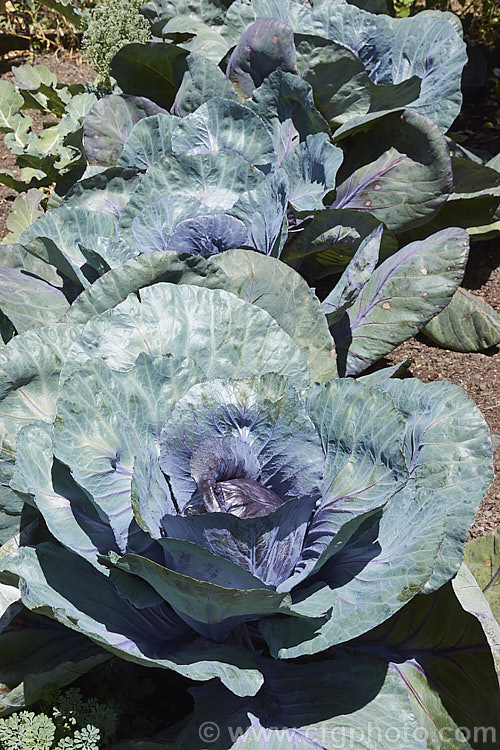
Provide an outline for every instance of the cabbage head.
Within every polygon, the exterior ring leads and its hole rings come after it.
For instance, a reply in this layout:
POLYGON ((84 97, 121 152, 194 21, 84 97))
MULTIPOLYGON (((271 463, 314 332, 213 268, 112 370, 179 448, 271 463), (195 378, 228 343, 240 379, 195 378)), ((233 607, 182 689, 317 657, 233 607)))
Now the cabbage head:
MULTIPOLYGON (((216 748, 274 746, 278 732, 291 731, 288 747, 318 747, 319 730, 332 733, 371 726, 413 731, 405 748, 436 747, 419 740, 419 728, 433 740, 438 730, 425 713, 449 727, 464 726, 460 713, 476 675, 490 688, 479 709, 485 727, 494 726, 498 691, 491 651, 473 606, 459 597, 471 587, 452 579, 460 568, 466 534, 491 476, 491 445, 482 415, 460 388, 444 381, 425 385, 414 379, 391 379, 387 371, 361 378, 313 382, 304 352, 269 313, 227 291, 188 284, 155 283, 81 324, 45 371, 41 389, 52 405, 17 432, 17 456, 10 487, 36 509, 47 525, 42 540, 22 545, 1 561, 2 581, 19 586, 24 607, 57 621, 125 660, 175 671, 196 681, 213 681, 195 689, 197 715, 178 740, 178 747, 199 748, 204 720, 217 722, 216 748), (455 678, 466 660, 467 678, 455 678), (446 692, 453 682, 453 701, 446 699, 446 692)), ((11 417, 29 397, 29 378, 18 369, 10 384, 18 400, 10 402, 11 417)), ((3 350, 17 366, 25 337, 46 335, 44 330, 17 337, 3 350)), ((69 323, 51 327, 53 341, 68 335, 69 323)))

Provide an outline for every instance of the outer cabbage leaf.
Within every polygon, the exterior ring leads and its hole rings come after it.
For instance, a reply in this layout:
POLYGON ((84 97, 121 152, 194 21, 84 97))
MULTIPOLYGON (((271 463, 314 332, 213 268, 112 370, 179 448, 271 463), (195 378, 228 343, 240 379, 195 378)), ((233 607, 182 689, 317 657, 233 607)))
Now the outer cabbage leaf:
POLYGON ((129 370, 141 352, 157 355, 166 354, 194 359, 198 368, 209 378, 214 372, 216 377, 240 377, 274 371, 288 375, 296 384, 308 383, 308 369, 303 355, 290 338, 267 313, 222 290, 212 290, 186 285, 157 284, 141 289, 140 300, 132 295, 109 312, 95 317, 88 322, 67 354, 63 370, 62 379, 89 359, 100 357, 112 368, 118 370, 129 370))
MULTIPOLYGON (((108 529, 112 528, 118 549, 123 553, 129 548, 135 533, 130 498, 133 465, 136 454, 146 448, 158 447, 159 434, 176 400, 201 375, 195 365, 172 357, 156 360, 148 355, 140 355, 131 371, 116 373, 98 359, 93 359, 73 372, 62 383, 59 390, 53 436, 53 452, 57 459, 72 467, 72 478, 88 493, 96 514, 108 529), (81 458, 75 468, 74 457, 78 453, 81 458)), ((60 521, 47 519, 56 537, 60 521)))
POLYGON ((376 15, 338 0, 328 0, 312 11, 307 8, 302 9, 297 25, 300 33, 325 37, 348 48, 361 60, 373 83, 384 85, 400 84, 415 76, 422 80, 420 91, 413 102, 403 102, 416 111, 432 119, 443 132, 447 131, 459 113, 462 99, 460 87, 462 70, 467 60, 464 42, 444 14, 418 14, 413 18, 391 19, 386 15, 376 15))
POLYGON ((141 119, 133 128, 126 140, 118 160, 118 166, 132 166, 147 170, 151 166, 159 162, 172 153, 172 134, 177 118, 164 113, 141 119))
POLYGON ((233 205, 230 210, 231 214, 244 223, 247 229, 248 237, 246 244, 265 255, 279 258, 287 235, 287 219, 286 214, 290 187, 289 180, 285 171, 280 169, 276 172, 270 174, 253 189, 243 194, 233 205))
POLYGON ((497 345, 500 341, 500 315, 480 297, 463 288, 459 287, 446 308, 438 315, 428 322, 423 331, 428 338, 443 347, 457 351, 468 352, 480 351, 497 345))
POLYGON ((310 84, 313 90, 315 105, 331 126, 336 126, 349 121, 352 117, 367 114, 371 103, 370 80, 362 62, 354 52, 342 45, 326 39, 322 36, 310 36, 296 34, 295 39, 297 47, 298 71, 302 78, 310 84))
POLYGON ((223 270, 232 284, 236 293, 245 300, 267 311, 291 337, 302 350, 308 362, 311 382, 322 382, 336 376, 336 361, 332 351, 333 342, 317 299, 302 277, 285 264, 248 250, 233 250, 212 258, 213 263, 223 270))
POLYGON ((110 654, 88 639, 79 634, 41 617, 22 617, 18 616, 10 629, 0 634, 0 687, 1 691, 0 706, 0 717, 36 702, 45 695, 71 683, 97 666, 110 659, 110 654))
POLYGON ((68 308, 69 304, 62 291, 39 279, 34 278, 17 269, 7 268, 0 266, 0 309, 11 322, 19 333, 55 322, 61 318, 68 308))
POLYGON ((301 8, 298 0, 234 0, 228 9, 221 33, 232 44, 236 44, 249 26, 259 19, 275 19, 295 29, 301 8))
POLYGON ((150 22, 152 26, 152 30, 155 35, 160 36, 164 26, 169 20, 178 16, 183 16, 197 20, 201 20, 206 24, 213 26, 217 26, 222 25, 228 3, 223 0, 149 0, 141 8, 141 12, 150 22))
POLYGON ((358 374, 377 359, 392 350, 394 346, 412 336, 431 318, 447 305, 462 278, 468 255, 468 236, 462 229, 447 229, 419 243, 411 243, 386 260, 375 270, 355 301, 342 318, 334 324, 332 331, 336 344, 340 373, 348 375, 358 374))
POLYGON ((328 323, 332 325, 341 319, 345 312, 351 307, 370 278, 378 263, 383 229, 382 224, 360 243, 358 249, 334 288, 321 304, 322 309, 327 317, 328 323))
POLYGON ((179 43, 179 46, 195 54, 203 55, 208 61, 217 64, 226 56, 229 50, 228 42, 224 39, 218 31, 203 23, 188 16, 179 16, 167 22, 163 29, 162 34, 164 38, 172 37, 177 38, 177 34, 186 35, 191 38, 179 43))
POLYGON ((172 134, 172 145, 174 153, 183 154, 210 154, 220 152, 234 152, 251 164, 262 167, 274 163, 275 157, 272 139, 264 122, 249 109, 233 101, 215 97, 202 104, 200 108, 179 121, 172 134))
POLYGON ((245 98, 250 97, 255 88, 259 87, 268 76, 275 70, 281 70, 292 73, 296 73, 296 55, 292 29, 288 26, 275 18, 264 18, 256 21, 243 33, 231 55, 227 66, 226 75, 233 84, 240 95, 245 98))
POLYGON ((128 261, 118 268, 110 271, 102 277, 98 279, 75 300, 67 314, 65 320, 72 323, 86 323, 94 316, 109 310, 125 300, 131 294, 138 294, 142 288, 162 282, 219 288, 233 291, 232 286, 224 273, 220 269, 201 257, 187 256, 180 256, 175 253, 154 252, 144 254, 135 259, 128 261))
POLYGON ((465 547, 464 561, 476 580, 489 604, 493 614, 500 624, 500 587, 498 583, 500 577, 499 573, 500 567, 500 547, 498 541, 498 528, 488 534, 468 541, 465 547))
POLYGON ((215 96, 221 97, 235 101, 241 102, 241 98, 230 81, 224 75, 218 65, 199 54, 191 53, 186 60, 188 68, 178 89, 172 109, 174 114, 182 117, 196 110, 200 106, 215 96))
POLYGON ((424 223, 434 216, 450 195, 452 183, 451 164, 445 138, 430 120, 408 110, 401 115, 390 114, 369 125, 368 133, 360 132, 351 136, 348 143, 344 163, 339 172, 337 193, 332 208, 354 208, 372 213, 392 231, 401 232, 424 223))
POLYGON ((462 560, 466 534, 473 522, 478 505, 492 480, 492 455, 489 431, 479 410, 458 386, 446 382, 425 384, 413 379, 397 381, 390 379, 380 385, 381 389, 390 394, 399 410, 403 413, 406 421, 404 450, 409 469, 418 486, 439 492, 446 500, 447 509, 446 534, 433 576, 426 587, 426 591, 433 590, 444 584, 456 573, 462 560), (459 441, 462 449, 457 453, 456 447, 459 441))
MULTIPOLYGON (((416 17, 390 20, 392 42, 392 55, 390 72, 391 82, 397 84, 415 75, 421 79, 421 89, 419 97, 409 105, 411 109, 430 118, 445 132, 450 128, 460 111, 462 103, 461 84, 461 73, 467 61, 466 47, 463 40, 445 17, 433 16, 422 16, 418 13, 416 17)), ((384 70, 377 71, 377 76, 384 76, 384 70)))
MULTIPOLYGON (((285 246, 282 257, 285 261, 293 263, 299 259, 304 259, 302 266, 308 278, 317 279, 329 274, 341 272, 349 264, 364 242, 382 225, 372 214, 351 209, 326 209, 314 212, 310 223, 298 234, 289 238, 285 246)), ((391 234, 384 231, 381 240, 381 257, 391 255, 397 248, 397 242, 391 234)))
MULTIPOLYGON (((161 108, 170 109, 187 66, 186 61, 187 51, 175 45, 161 42, 151 42, 147 44, 135 43, 128 44, 120 48, 113 58, 110 65, 110 73, 115 79, 124 93, 140 97, 144 96, 157 104, 161 108)), ((157 114, 152 111, 147 114, 157 114)))
MULTIPOLYGON (((61 208, 70 206, 74 208, 82 207, 91 212, 100 212, 109 214, 118 220, 121 213, 127 204, 131 195, 140 181, 141 177, 136 169, 125 169, 117 167, 113 167, 104 170, 95 175, 78 181, 66 194, 61 204, 61 208)), ((83 243, 87 238, 87 234, 82 237, 83 243)))
POLYGON ((122 556, 110 555, 109 564, 147 581, 154 590, 179 613, 190 621, 204 636, 208 630, 205 626, 218 626, 217 640, 223 640, 220 636, 234 627, 236 621, 243 621, 277 613, 281 608, 285 609, 290 597, 285 594, 278 594, 273 590, 264 586, 256 577, 221 557, 210 553, 203 547, 175 540, 166 540, 165 545, 174 555, 177 547, 179 557, 183 562, 183 571, 187 569, 191 575, 177 572, 138 555, 130 554, 122 556), (206 570, 210 569, 210 580, 201 577, 199 570, 206 570), (230 585, 220 583, 221 579, 229 581, 230 585))
POLYGON ((406 750, 424 750, 428 747, 421 735, 419 724, 409 702, 406 686, 393 669, 377 656, 360 653, 349 654, 339 649, 332 653, 333 658, 314 664, 292 664, 262 660, 261 667, 265 675, 265 686, 255 699, 238 699, 221 689, 196 688, 192 692, 196 701, 193 719, 174 745, 175 750, 187 750, 195 746, 201 736, 217 750, 258 750, 264 746, 270 750, 278 750, 282 747, 299 747, 308 750, 346 745, 356 750, 365 750, 369 743, 370 750, 397 750, 404 734, 406 750), (211 728, 217 726, 217 738, 210 734, 211 728))
POLYGON ((120 656, 126 651, 128 660, 144 665, 171 669, 195 680, 219 677, 226 686, 238 695, 255 694, 262 684, 262 677, 247 653, 242 648, 213 644, 208 652, 205 644, 195 642, 193 631, 166 605, 139 608, 119 594, 111 580, 74 553, 49 543, 43 543, 36 548, 23 548, 0 563, 1 576, 14 580, 18 577, 23 596, 23 603, 34 612, 38 611, 59 621, 68 628, 86 636, 109 651, 120 656))
POLYGON ((265 741, 267 747, 280 747, 284 743, 300 742, 305 747, 331 746, 348 743, 357 750, 372 749, 397 748, 404 734, 406 748, 459 747, 468 750, 480 744, 493 748, 496 734, 500 729, 497 710, 499 690, 485 633, 486 623, 472 600, 477 592, 461 573, 454 581, 430 596, 419 595, 388 621, 359 639, 350 642, 348 651, 338 648, 329 653, 333 660, 307 665, 261 662, 267 685, 254 699, 243 701, 219 690, 215 693, 204 686, 195 690, 196 707, 192 722, 181 735, 175 747, 180 749, 192 746, 195 732, 200 733, 210 720, 220 728, 220 738, 213 745, 220 750, 239 747, 255 750, 265 741), (471 608, 472 615, 462 609, 461 604, 471 608))
MULTIPOLYGON (((54 411, 61 365, 76 333, 75 327, 64 323, 57 323, 45 328, 28 331, 14 338, 0 353, 0 371, 2 375, 0 418, 1 453, 0 458, 0 478, 2 485, 8 485, 12 475, 16 452, 16 436, 21 427, 44 418, 51 418, 54 411)), ((9 496, 13 492, 7 487, 1 487, 9 496)))
MULTIPOLYGON (((500 172, 488 164, 484 165, 480 162, 475 161, 470 157, 480 158, 466 151, 467 157, 463 156, 465 150, 459 150, 459 156, 453 155, 451 160, 453 173, 453 191, 448 200, 430 223, 420 230, 414 230, 409 234, 409 239, 418 239, 428 233, 452 225, 466 228, 470 235, 479 240, 495 236, 498 232, 498 221, 500 217, 500 172)), ((450 142, 450 153, 457 152, 456 144, 452 146, 450 142)))
POLYGON ((0 264, 10 269, 17 269, 49 283, 52 287, 62 287, 63 281, 55 267, 36 257, 23 248, 19 243, 11 244, 4 244, 0 243, 0 264))
POLYGON ((480 623, 491 649, 497 675, 500 683, 500 624, 495 616, 487 598, 483 594, 473 574, 465 564, 462 564, 457 575, 452 582, 453 589, 464 610, 475 616, 480 623))
POLYGON ((10 485, 17 491, 31 497, 54 537, 67 547, 74 549, 80 555, 97 567, 101 567, 97 562, 98 554, 103 554, 118 549, 112 530, 90 495, 76 483, 67 467, 53 457, 52 420, 40 420, 21 429, 17 436, 17 456, 15 473, 10 485))
POLYGON ((97 101, 92 108, 85 119, 84 126, 84 147, 89 163, 110 166, 115 166, 124 144, 136 123, 143 118, 166 111, 147 98, 141 96, 109 95, 97 101))
POLYGON ((246 100, 245 106, 249 107, 261 117, 268 124, 273 136, 274 148, 278 158, 278 165, 290 153, 297 144, 299 138, 303 140, 308 136, 322 132, 330 133, 328 124, 315 108, 311 86, 297 76, 279 70, 271 73, 261 86, 254 91, 251 99, 246 100))
POLYGON ((282 160, 281 166, 287 173, 290 185, 289 203, 298 211, 304 211, 324 208, 323 199, 330 190, 334 189, 337 172, 343 160, 343 151, 329 142, 328 137, 325 133, 310 135, 282 160))
POLYGON ((379 654, 391 663, 390 668, 397 675, 408 692, 411 708, 428 739, 429 747, 455 746, 469 750, 482 744, 493 750, 496 732, 500 729, 498 714, 499 687, 491 652, 486 636, 492 621, 480 607, 486 603, 477 587, 462 567, 454 580, 431 595, 418 595, 407 606, 385 623, 353 643, 356 650, 379 654))
POLYGON ((84 206, 64 206, 47 212, 33 224, 21 234, 21 244, 33 254, 46 262, 54 265, 61 272, 79 286, 87 287, 89 282, 82 268, 86 263, 86 259, 80 248, 80 243, 88 242, 90 237, 105 237, 112 238, 116 236, 117 228, 117 221, 114 215, 103 211, 90 211, 84 206))

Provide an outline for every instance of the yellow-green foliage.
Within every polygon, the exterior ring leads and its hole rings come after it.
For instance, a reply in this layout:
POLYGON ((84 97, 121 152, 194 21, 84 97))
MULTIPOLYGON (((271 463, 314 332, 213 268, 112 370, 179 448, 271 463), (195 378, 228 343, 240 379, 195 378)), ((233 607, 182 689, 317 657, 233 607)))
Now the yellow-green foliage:
POLYGON ((152 38, 149 23, 139 12, 139 7, 143 4, 143 0, 101 0, 86 16, 86 28, 82 41, 82 57, 97 71, 99 83, 106 87, 110 85, 109 74, 110 62, 115 54, 125 45, 134 42, 146 42, 152 38))

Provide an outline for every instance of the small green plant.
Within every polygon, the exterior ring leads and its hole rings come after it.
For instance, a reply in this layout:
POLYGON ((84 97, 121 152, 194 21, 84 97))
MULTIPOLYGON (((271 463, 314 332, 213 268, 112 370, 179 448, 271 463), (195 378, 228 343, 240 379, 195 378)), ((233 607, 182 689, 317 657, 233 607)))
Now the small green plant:
POLYGON ((88 92, 82 84, 65 85, 59 82, 54 74, 45 66, 27 64, 13 69, 14 81, 0 80, 0 109, 2 116, 0 122, 0 133, 5 133, 5 144, 15 157, 18 169, 15 174, 6 170, 0 170, 0 183, 16 191, 23 191, 30 188, 48 187, 65 178, 68 186, 80 175, 86 162, 83 152, 81 127, 85 116, 96 100, 96 95, 88 92), (25 111, 37 109, 48 117, 41 130, 35 131, 32 118, 25 111))
POLYGON ((135 42, 148 42, 151 38, 151 32, 149 22, 139 12, 139 8, 143 4, 142 0, 102 0, 86 17, 86 27, 82 41, 82 57, 98 72, 98 82, 109 89, 110 85, 109 71, 111 60, 120 49, 127 44, 135 42))
POLYGON ((411 15, 412 9, 416 5, 416 0, 393 0, 393 6, 397 16, 401 18, 405 18, 411 15))
POLYGON ((95 698, 85 700, 78 688, 70 688, 63 694, 44 701, 40 706, 48 713, 38 713, 23 711, 12 715, 5 719, 0 719, 0 750, 99 750, 115 736, 117 727, 117 714, 114 709, 99 703, 95 698))

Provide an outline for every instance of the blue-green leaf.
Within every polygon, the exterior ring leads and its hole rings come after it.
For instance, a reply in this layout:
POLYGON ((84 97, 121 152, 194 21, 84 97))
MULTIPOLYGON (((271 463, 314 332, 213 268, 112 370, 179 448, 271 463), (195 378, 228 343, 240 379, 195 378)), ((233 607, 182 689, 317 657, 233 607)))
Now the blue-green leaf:
POLYGON ((255 188, 243 194, 232 206, 230 212, 246 226, 248 233, 248 239, 247 244, 265 255, 279 258, 286 236, 286 214, 290 187, 289 180, 285 171, 281 169, 269 175, 255 188))
POLYGON ((335 180, 337 172, 343 160, 343 153, 341 149, 331 144, 325 132, 307 136, 305 141, 301 143, 282 161, 281 166, 288 175, 290 186, 289 202, 297 211, 304 211, 324 208, 323 199, 335 186, 335 180))
POLYGON ((397 407, 404 415, 406 424, 404 449, 410 471, 418 486, 437 492, 446 499, 447 506, 446 535, 438 557, 436 568, 426 590, 434 590, 451 578, 456 572, 461 563, 466 535, 473 522, 478 505, 492 480, 492 455, 489 431, 479 410, 460 387, 447 382, 424 384, 417 380, 399 380, 388 379, 379 387, 391 395, 397 407))
POLYGON ((136 123, 142 119, 165 111, 150 100, 141 96, 108 95, 98 100, 93 106, 84 121, 84 146, 87 157, 89 163, 108 166, 115 166, 124 146, 124 144, 136 123))
POLYGON ((200 106, 198 110, 188 115, 177 123, 172 135, 172 145, 174 153, 185 154, 213 154, 221 151, 234 153, 239 155, 251 164, 263 167, 274 162, 275 156, 272 139, 266 126, 260 117, 243 105, 231 100, 214 97, 200 106))
POLYGON ((397 345, 411 336, 448 304, 462 277, 468 255, 468 236, 463 230, 451 228, 438 233, 421 242, 411 243, 386 260, 375 270, 352 306, 347 311, 343 318, 334 324, 332 331, 336 344, 339 361, 339 370, 348 375, 358 374, 397 345))
POLYGON ((58 321, 70 306, 62 291, 42 281, 15 269, 7 268, 0 266, 0 308, 3 313, 13 324, 19 334, 32 328, 36 328, 58 321))
POLYGON ((367 132, 358 132, 351 136, 346 145, 346 157, 339 173, 339 182, 333 208, 354 208, 361 211, 368 211, 385 224, 392 232, 402 232, 424 223, 433 217, 445 202, 451 192, 452 180, 451 163, 445 139, 437 127, 428 119, 407 109, 402 115, 389 114, 366 126, 367 132))
POLYGON ((146 169, 162 160, 172 153, 172 132, 175 126, 176 118, 165 113, 160 113, 142 119, 134 126, 127 138, 117 162, 118 166, 131 166, 146 169))
POLYGON ((186 60, 188 68, 178 89, 172 109, 173 114, 183 117, 196 110, 201 105, 215 96, 241 102, 241 98, 230 81, 226 77, 218 65, 200 54, 191 53, 186 60))
POLYGON ((319 301, 302 277, 287 265, 277 260, 251 251, 238 249, 216 256, 211 260, 224 271, 234 287, 234 291, 245 300, 267 311, 291 337, 303 352, 309 365, 311 382, 324 382, 337 375, 335 355, 332 338, 328 330, 326 320, 321 310, 319 301))

